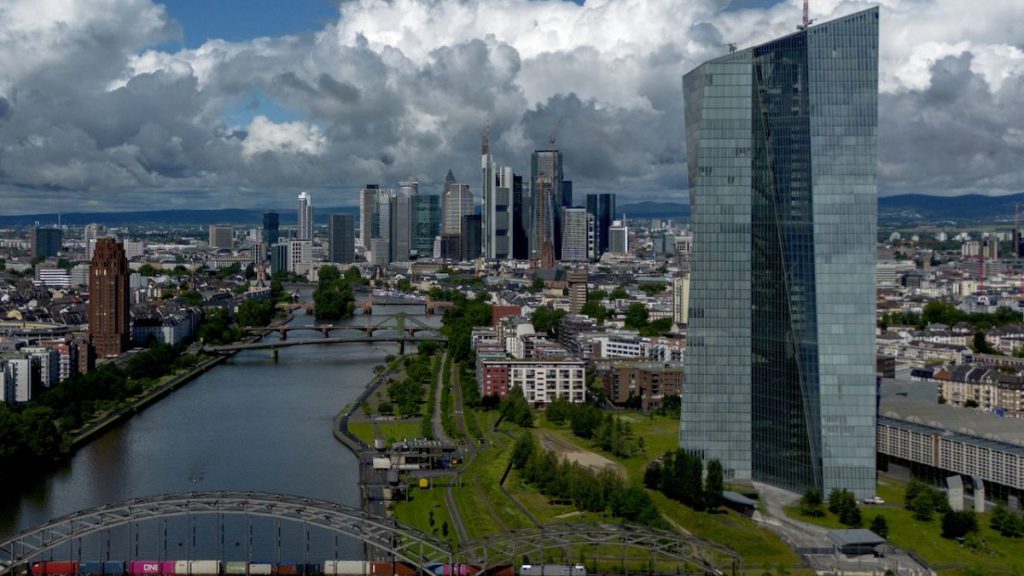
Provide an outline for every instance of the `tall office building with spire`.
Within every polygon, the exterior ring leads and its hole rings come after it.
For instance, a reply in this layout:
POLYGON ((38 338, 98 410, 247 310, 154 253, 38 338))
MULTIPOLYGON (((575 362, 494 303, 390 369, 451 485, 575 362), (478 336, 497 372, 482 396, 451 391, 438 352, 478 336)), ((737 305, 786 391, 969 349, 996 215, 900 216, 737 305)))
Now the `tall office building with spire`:
POLYGON ((512 215, 514 176, 511 167, 501 167, 494 160, 490 153, 488 135, 482 137, 482 180, 481 184, 482 204, 482 254, 486 259, 495 260, 512 258, 512 215))
POLYGON ((533 153, 531 158, 532 224, 530 243, 531 259, 544 268, 552 268, 560 257, 561 233, 560 227, 562 202, 562 153, 557 150, 538 150, 533 153))
POLYGON ((707 62, 684 76, 687 161, 694 235, 687 351, 687 388, 682 400, 681 447, 706 459, 720 459, 731 481, 760 481, 794 490, 847 488, 862 498, 875 493, 875 284, 878 50, 878 8, 873 8, 815 26, 803 25, 797 33, 707 62))
POLYGON ((471 192, 467 184, 457 182, 451 170, 449 170, 445 182, 442 195, 442 209, 443 215, 442 234, 461 234, 462 216, 474 214, 474 200, 471 192))

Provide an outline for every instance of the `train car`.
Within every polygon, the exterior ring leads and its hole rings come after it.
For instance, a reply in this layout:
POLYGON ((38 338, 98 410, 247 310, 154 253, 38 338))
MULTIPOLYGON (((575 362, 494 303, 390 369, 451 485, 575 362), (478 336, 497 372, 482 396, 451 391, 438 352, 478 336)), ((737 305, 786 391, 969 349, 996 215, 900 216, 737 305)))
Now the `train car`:
POLYGON ((435 576, 475 576, 480 571, 479 567, 467 564, 455 563, 457 564, 437 563, 426 565, 426 569, 435 576))
POLYGON ((247 570, 248 564, 243 561, 227 561, 223 566, 225 575, 237 576, 238 575, 245 575, 247 570))
POLYGON ((541 564, 535 565, 525 564, 520 567, 519 576, 587 576, 587 571, 584 565, 578 564, 571 565, 559 564, 541 564))
POLYGON ((328 560, 323 563, 323 574, 326 576, 366 576, 370 574, 370 563, 365 561, 357 560, 328 560))
POLYGON ((256 576, 271 576, 274 572, 274 565, 270 563, 257 563, 255 562, 248 565, 249 574, 256 576))
POLYGON ((418 576, 418 570, 413 566, 405 562, 370 562, 370 574, 373 576, 418 576))
POLYGON ((63 561, 49 561, 45 562, 37 562, 32 565, 32 572, 33 576, 78 576, 78 569, 79 567, 77 562, 63 561))
POLYGON ((79 564, 78 572, 79 576, 103 576, 103 562, 95 561, 84 561, 79 564))
POLYGON ((128 571, 131 576, 174 576, 175 572, 175 561, 140 560, 138 561, 132 561, 128 563, 128 571))
POLYGON ((125 576, 127 572, 126 567, 126 562, 122 561, 106 561, 101 563, 104 576, 125 576))
POLYGON ((216 560, 179 560, 174 562, 174 574, 177 576, 220 576, 220 561, 216 560))
POLYGON ((515 576, 515 571, 513 566, 509 564, 505 564, 492 567, 486 572, 487 576, 515 576))
POLYGON ((321 564, 311 563, 307 563, 303 564, 297 564, 297 566, 299 573, 305 576, 319 576, 323 573, 321 564))

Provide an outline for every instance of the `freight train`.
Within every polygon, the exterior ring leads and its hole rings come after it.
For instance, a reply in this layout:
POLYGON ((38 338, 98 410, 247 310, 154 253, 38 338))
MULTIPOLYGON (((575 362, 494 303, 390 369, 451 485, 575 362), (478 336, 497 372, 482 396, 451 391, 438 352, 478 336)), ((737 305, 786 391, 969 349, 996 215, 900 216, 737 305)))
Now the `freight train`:
MULTIPOLYGON (((320 564, 300 563, 223 562, 215 560, 141 561, 90 561, 84 562, 62 561, 48 561, 16 566, 12 572, 18 576, 477 576, 481 569, 477 566, 466 564, 429 564, 423 572, 406 562, 372 562, 357 560, 327 560, 320 564)), ((586 572, 566 572, 555 569, 545 572, 537 571, 541 566, 532 566, 533 571, 524 572, 522 576, 586 576, 586 572)), ((493 567, 486 573, 490 576, 517 576, 511 565, 493 567)), ((566 568, 561 566, 547 565, 551 568, 566 568)))

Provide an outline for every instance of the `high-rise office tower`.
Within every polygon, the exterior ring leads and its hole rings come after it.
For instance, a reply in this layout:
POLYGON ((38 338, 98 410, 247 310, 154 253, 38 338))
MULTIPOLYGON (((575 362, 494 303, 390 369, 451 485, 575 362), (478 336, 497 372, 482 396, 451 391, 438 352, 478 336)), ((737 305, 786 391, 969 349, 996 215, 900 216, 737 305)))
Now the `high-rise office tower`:
POLYGON ((32 258, 44 258, 56 256, 62 250, 63 234, 62 229, 56 228, 39 228, 38 226, 32 229, 31 237, 32 258))
POLYGON ((687 358, 687 389, 682 401, 681 446, 705 459, 720 459, 731 481, 755 480, 799 491, 814 487, 825 494, 838 487, 852 490, 859 499, 875 492, 875 291, 878 9, 874 8, 803 29, 794 34, 707 62, 684 76, 686 143, 694 229, 687 358))
POLYGON ((409 261, 411 252, 414 248, 413 243, 413 203, 418 191, 418 183, 414 181, 400 182, 398 193, 391 198, 390 223, 389 230, 391 261, 402 262, 409 261))
POLYGON ((306 192, 301 192, 299 196, 298 223, 297 234, 296 238, 300 240, 312 240, 313 236, 313 209, 310 195, 306 192))
POLYGON ((128 349, 130 339, 129 314, 129 276, 128 263, 122 244, 111 238, 99 238, 96 242, 89 274, 89 304, 88 308, 89 328, 89 339, 99 357, 116 357, 128 349))
POLYGON ((461 258, 463 261, 476 259, 482 255, 482 216, 478 214, 468 215, 463 217, 461 244, 461 258))
POLYGON ((233 245, 233 238, 234 230, 232 225, 222 224, 214 224, 209 226, 208 235, 208 243, 211 249, 231 249, 233 245))
POLYGON ((688 314, 690 295, 690 275, 687 271, 683 276, 673 279, 673 322, 683 325, 688 324, 688 314))
POLYGON ((597 258, 609 250, 609 229, 613 220, 615 219, 616 205, 616 194, 600 193, 602 194, 587 194, 586 199, 586 203, 587 211, 595 217, 595 228, 597 240, 596 245, 597 258))
POLYGON ((608 252, 617 255, 625 255, 629 253, 628 232, 628 228, 624 221, 614 220, 609 229, 609 248, 608 252))
POLYGON ((522 175, 513 175, 512 203, 510 208, 512 227, 511 233, 512 245, 512 258, 516 260, 529 260, 529 224, 528 211, 530 204, 529 195, 524 189, 522 175))
POLYGON ((455 234, 461 233, 461 220, 464 215, 474 214, 474 200, 468 185, 456 182, 450 170, 443 189, 443 222, 442 233, 455 234))
POLYGON ((287 240, 271 246, 269 250, 270 263, 271 273, 283 272, 290 271, 290 265, 289 261, 290 253, 290 245, 287 240))
POLYGON ((509 259, 512 255, 512 239, 511 234, 514 175, 510 167, 500 167, 490 155, 488 139, 485 134, 482 143, 482 202, 481 211, 483 256, 488 259, 496 260, 509 259))
POLYGON ((588 220, 593 220, 584 208, 563 208, 562 245, 562 261, 581 262, 588 260, 588 220))
POLYGON ((378 248, 374 249, 372 239, 371 242, 371 250, 375 255, 379 255, 379 251, 385 247, 387 250, 387 258, 383 260, 377 259, 373 260, 375 264, 386 264, 392 261, 391 251, 392 227, 392 214, 393 210, 392 201, 394 194, 393 189, 380 189, 377 195, 377 216, 376 220, 377 226, 377 232, 372 238, 384 241, 376 243, 378 248))
POLYGON ((562 199, 561 203, 563 208, 572 208, 572 180, 562 180, 562 199))
POLYGON ((530 242, 531 258, 545 268, 554 267, 556 260, 561 256, 559 251, 561 244, 560 231, 563 175, 562 170, 562 153, 556 150, 537 150, 531 156, 531 184, 533 211, 532 227, 530 242))
POLYGON ((107 234, 107 230, 105 225, 97 223, 90 223, 84 227, 83 242, 85 247, 87 259, 91 261, 95 248, 95 243, 98 238, 105 237, 107 234))
POLYGON ((366 251, 370 250, 371 240, 379 234, 379 224, 378 197, 380 190, 378 185, 374 184, 369 184, 361 190, 360 197, 360 242, 366 251))
POLYGON ((312 240, 305 240, 294 239, 289 241, 289 248, 288 259, 289 271, 296 274, 304 275, 308 273, 312 265, 312 240))
POLYGON ((279 236, 279 215, 277 212, 269 211, 263 213, 262 222, 263 222, 261 234, 262 243, 269 247, 277 243, 279 236))
POLYGON ((354 260, 354 217, 349 214, 331 214, 329 222, 329 261, 337 263, 352 263, 354 260))
POLYGON ((441 233, 441 206, 440 197, 436 195, 420 195, 412 198, 412 218, 413 248, 417 253, 418 258, 429 258, 433 256, 433 249, 435 240, 441 233))

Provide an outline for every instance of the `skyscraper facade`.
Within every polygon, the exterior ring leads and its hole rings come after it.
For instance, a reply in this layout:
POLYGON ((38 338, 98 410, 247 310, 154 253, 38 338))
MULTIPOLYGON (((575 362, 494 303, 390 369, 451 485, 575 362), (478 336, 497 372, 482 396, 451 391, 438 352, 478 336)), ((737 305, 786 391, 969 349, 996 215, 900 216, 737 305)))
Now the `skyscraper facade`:
POLYGON ((234 229, 232 225, 224 224, 214 224, 209 226, 208 235, 208 243, 211 249, 226 249, 230 250, 233 246, 234 229))
POLYGON ((268 247, 277 243, 279 236, 279 215, 277 212, 269 211, 263 213, 261 237, 262 243, 268 247))
POLYGON ((587 194, 586 199, 586 203, 587 211, 595 217, 596 247, 597 258, 609 250, 609 231, 612 222, 615 218, 616 206, 616 194, 600 193, 602 194, 587 194))
POLYGON ((481 212, 482 242, 482 254, 486 259, 497 260, 512 258, 512 208, 514 177, 511 167, 500 167, 490 155, 487 135, 482 138, 482 201, 481 212))
POLYGON ((354 260, 354 217, 349 214, 331 214, 329 222, 329 261, 337 263, 352 263, 354 260))
POLYGON ((624 221, 614 220, 609 229, 609 248, 608 253, 622 256, 628 254, 629 250, 629 231, 624 221))
POLYGON ((510 206, 512 227, 511 233, 512 247, 512 258, 516 260, 529 260, 529 216, 528 211, 530 204, 529 194, 524 188, 522 175, 513 175, 512 202, 510 206))
POLYGON ((34 227, 31 236, 32 258, 44 258, 56 256, 61 251, 63 238, 63 233, 61 229, 57 228, 44 228, 34 227))
POLYGON ((411 252, 414 248, 413 243, 413 203, 418 191, 418 183, 411 181, 400 183, 398 193, 391 198, 390 221, 389 225, 391 260, 398 262, 409 261, 411 252))
POLYGON ((472 260, 478 258, 482 255, 482 218, 480 214, 463 216, 463 233, 461 239, 461 260, 472 260))
POLYGON ((298 223, 297 235, 297 239, 302 240, 312 240, 313 234, 313 209, 310 195, 306 192, 301 192, 299 196, 298 223))
POLYGON ((847 488, 863 498, 875 492, 875 412, 874 341, 877 131, 878 9, 874 8, 806 29, 780 39, 704 63, 684 77, 687 158, 694 228, 688 338, 687 389, 682 402, 681 445, 688 451, 720 460, 732 480, 757 480, 795 490, 847 488))
POLYGON ((375 184, 369 184, 360 191, 360 243, 368 253, 370 249, 371 240, 379 234, 379 213, 377 209, 378 203, 379 186, 375 184))
POLYGON ((122 244, 111 238, 99 238, 96 242, 89 274, 89 305, 88 310, 90 343, 94 346, 97 356, 104 357, 116 357, 128 349, 130 339, 129 312, 129 276, 128 263, 122 244))
POLYGON ((84 231, 83 240, 85 247, 87 259, 91 261, 94 252, 96 239, 107 235, 107 230, 105 225, 97 223, 91 223, 85 226, 84 231))
POLYGON ((559 224, 561 219, 560 211, 562 200, 561 186, 563 178, 561 152, 556 150, 537 150, 531 156, 531 184, 533 211, 532 227, 530 242, 531 258, 545 268, 552 268, 559 257, 559 249, 561 244, 559 224))
POLYGON ((441 227, 441 206, 440 197, 436 195, 420 195, 413 198, 412 209, 412 222, 413 248, 417 253, 417 258, 432 258, 435 239, 440 235, 441 227))
POLYGON ((461 227, 462 217, 474 213, 474 199, 467 184, 456 182, 450 171, 448 176, 452 176, 452 181, 446 181, 443 192, 443 224, 442 233, 457 234, 461 233, 461 227))
POLYGON ((584 208, 563 208, 562 245, 562 255, 561 260, 572 262, 582 262, 588 260, 588 225, 588 220, 592 219, 584 208))

